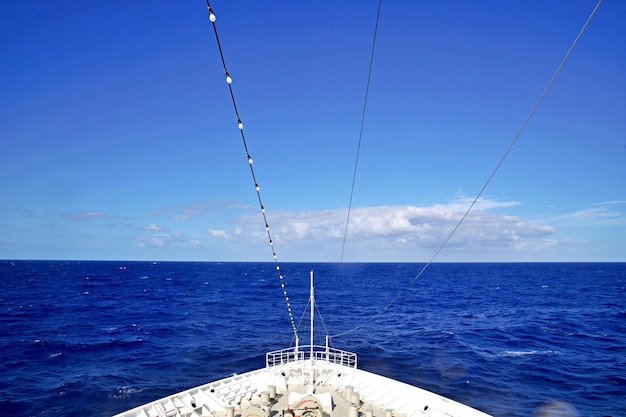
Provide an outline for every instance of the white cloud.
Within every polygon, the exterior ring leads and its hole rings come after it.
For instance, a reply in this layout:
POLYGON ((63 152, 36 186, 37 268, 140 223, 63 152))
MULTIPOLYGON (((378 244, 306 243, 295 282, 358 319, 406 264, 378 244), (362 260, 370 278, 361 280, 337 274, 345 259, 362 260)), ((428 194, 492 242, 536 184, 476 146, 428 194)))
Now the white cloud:
POLYGON ((83 211, 64 213, 63 217, 76 221, 87 222, 94 220, 111 220, 116 218, 116 217, 104 211, 100 210, 87 210, 83 211))
POLYGON ((116 227, 120 226, 124 227, 128 227, 128 218, 114 215, 102 210, 84 210, 84 211, 61 213, 61 217, 74 221, 88 223, 98 222, 108 227, 116 227))
POLYGON ((142 227, 141 230, 148 231, 166 231, 170 230, 166 227, 164 226, 159 226, 153 223, 152 224, 142 227))
POLYGON ((609 201, 596 203, 593 205, 598 206, 609 206, 622 205, 626 205, 626 200, 612 200, 614 201, 609 201))
MULTIPOLYGON (((348 245, 373 248, 378 247, 389 250, 410 248, 426 250, 432 252, 443 243, 463 215, 469 204, 466 200, 458 200, 448 204, 439 204, 427 207, 405 206, 353 207, 348 230, 348 245)), ((514 206, 520 203, 481 199, 477 204, 450 241, 449 246, 460 247, 471 246, 475 248, 502 248, 536 250, 558 244, 547 238, 555 233, 554 227, 543 224, 536 224, 519 216, 513 216, 487 211, 514 206)), ((273 240, 282 247, 309 245, 313 246, 341 242, 344 234, 347 208, 315 211, 274 211, 267 214, 273 240)), ((230 232, 222 229, 208 231, 212 236, 219 239, 238 240, 244 243, 259 243, 267 238, 264 230, 259 227, 259 216, 247 215, 239 218, 236 231, 230 232)))
POLYGON ((229 212, 233 210, 245 210, 249 209, 249 205, 240 203, 235 201, 225 200, 218 200, 220 201, 202 202, 198 202, 185 205, 178 205, 164 208, 154 212, 152 214, 156 216, 168 216, 175 220, 189 220, 209 214, 217 214, 229 212))
MULTIPOLYGON (((356 207, 352 208, 345 249, 342 247, 347 215, 347 208, 320 210, 271 210, 266 213, 276 251, 281 259, 333 261, 346 254, 346 260, 367 261, 421 261, 430 259, 456 226, 471 202, 464 197, 448 203, 425 206, 388 206, 356 207)), ((555 216, 528 217, 508 214, 519 202, 481 198, 450 240, 438 260, 497 260, 560 259, 573 250, 582 251, 590 242, 580 238, 577 227, 594 226, 614 227, 626 225, 625 201, 608 201, 592 205, 585 209, 555 216)), ((89 210, 61 214, 64 218, 101 227, 122 228, 135 231, 138 245, 145 248, 170 248, 185 250, 195 247, 211 248, 210 253, 228 253, 227 257, 249 257, 253 259, 267 259, 268 241, 261 214, 242 204, 230 202, 215 202, 173 207, 160 212, 174 220, 191 219, 196 215, 211 214, 214 223, 219 222, 219 226, 207 229, 206 218, 200 221, 203 226, 189 222, 184 222, 185 230, 175 230, 184 223, 145 222, 143 226, 129 225, 130 220, 102 210, 89 210), (203 228, 206 232, 204 236, 198 234, 203 228), (229 222, 231 227, 222 227, 229 222)))
POLYGON ((606 225, 611 226, 626 225, 626 212, 618 207, 626 205, 626 201, 622 200, 620 201, 614 201, 597 203, 589 208, 558 216, 553 218, 553 221, 570 226, 606 225))
POLYGON ((190 237, 180 233, 155 233, 148 236, 141 236, 137 238, 139 247, 167 248, 172 247, 195 247, 200 245, 200 241, 196 238, 190 237))
POLYGON ((227 231, 223 229, 209 229, 208 232, 211 236, 224 239, 230 239, 230 237, 227 231))

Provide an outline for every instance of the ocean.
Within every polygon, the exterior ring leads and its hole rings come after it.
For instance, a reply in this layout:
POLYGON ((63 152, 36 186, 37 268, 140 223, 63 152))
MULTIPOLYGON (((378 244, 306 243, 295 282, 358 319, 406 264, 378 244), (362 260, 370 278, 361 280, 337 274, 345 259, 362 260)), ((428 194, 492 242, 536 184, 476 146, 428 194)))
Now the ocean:
MULTIPOLYGON (((301 339, 308 342, 309 316, 303 314, 308 301, 309 270, 315 270, 316 301, 324 322, 314 323, 317 330, 326 327, 332 336, 366 323, 353 332, 333 339, 334 347, 358 353, 361 368, 422 387, 497 416, 626 416, 626 263, 435 263, 413 285, 406 289, 423 264, 326 264, 284 263, 281 267, 301 339), (402 291, 402 296, 373 321, 368 321, 402 291)), ((6 416, 109 416, 146 402, 223 377, 264 366, 264 352, 290 346, 294 335, 273 263, 88 262, 84 261, 0 261, 0 414, 6 416)), ((324 344, 321 331, 315 343, 324 344)))

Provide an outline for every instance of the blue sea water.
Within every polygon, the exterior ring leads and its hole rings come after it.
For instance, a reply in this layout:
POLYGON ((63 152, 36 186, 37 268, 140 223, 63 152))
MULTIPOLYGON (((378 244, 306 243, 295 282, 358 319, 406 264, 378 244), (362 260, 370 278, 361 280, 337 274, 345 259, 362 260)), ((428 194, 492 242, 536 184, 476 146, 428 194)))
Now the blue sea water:
MULTIPOLYGON (((289 346, 293 334, 273 263, 190 263, 39 261, 0 261, 0 414, 8 416, 109 416, 143 403, 209 381, 264 366, 264 352, 289 346)), ((626 264, 622 263, 454 263, 435 264, 378 318, 333 342, 335 347, 358 353, 359 367, 428 389, 497 416, 626 416, 626 264)), ((301 338, 308 341, 308 316, 301 318, 308 300, 309 269, 315 270, 317 304, 330 334, 341 333, 365 322, 389 303, 415 277, 422 264, 316 264, 295 263, 281 265, 301 338)))

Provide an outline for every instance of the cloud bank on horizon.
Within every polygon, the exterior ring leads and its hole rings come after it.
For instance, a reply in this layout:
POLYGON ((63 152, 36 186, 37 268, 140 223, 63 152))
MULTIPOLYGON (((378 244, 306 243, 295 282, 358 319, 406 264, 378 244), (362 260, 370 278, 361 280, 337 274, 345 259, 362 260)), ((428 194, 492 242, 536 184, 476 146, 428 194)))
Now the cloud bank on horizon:
MULTIPOLYGON (((606 227, 626 225, 625 201, 604 202, 576 212, 563 214, 553 218, 525 218, 519 215, 506 214, 506 210, 522 203, 484 198, 479 200, 467 217, 435 260, 489 261, 561 260, 563 250, 571 252, 573 247, 583 247, 590 242, 573 240, 559 233, 559 229, 570 226, 601 225, 606 227)), ((131 252, 133 245, 151 249, 185 250, 202 260, 271 261, 268 238, 260 214, 252 207, 232 202, 208 202, 172 207, 153 212, 157 222, 135 228, 120 222, 118 216, 96 211, 63 214, 65 218, 74 222, 91 222, 93 227, 126 227, 130 233, 126 241, 131 252), (220 215, 235 206, 241 208, 243 213, 230 219, 231 228, 216 227, 207 229, 205 233, 189 232, 188 224, 199 219, 201 224, 213 216, 220 215), (222 258, 211 257, 215 247, 230 248, 230 255, 222 258)), ((419 207, 415 206, 393 206, 353 207, 347 232, 344 261, 378 261, 421 262, 430 260, 458 223, 470 204, 468 198, 460 198, 450 203, 419 207)), ((267 213, 270 231, 278 256, 284 261, 339 261, 346 227, 347 208, 320 210, 275 210, 267 213)), ((158 255, 154 259, 167 259, 168 251, 163 251, 158 255)))
MULTIPOLYGON (((234 261, 272 261, 268 239, 260 212, 254 207, 232 201, 214 201, 165 208, 153 211, 151 217, 154 222, 141 225, 142 218, 124 217, 98 210, 53 214, 23 213, 34 219, 42 220, 46 223, 61 221, 67 223, 62 227, 46 226, 56 234, 61 247, 70 248, 56 257, 63 259, 116 259, 116 255, 102 256, 102 248, 77 247, 85 240, 100 242, 108 240, 109 235, 122 235, 115 249, 128 255, 126 259, 234 261), (203 229, 201 225, 212 222, 211 218, 226 212, 232 213, 235 206, 239 212, 229 219, 230 228, 218 227, 203 229), (82 237, 78 239, 61 231, 80 227, 82 237), (212 255, 219 248, 219 256, 212 255)), ((593 226, 610 227, 626 225, 626 201, 603 202, 581 210, 549 218, 530 218, 506 213, 522 203, 482 197, 477 203, 435 261, 551 261, 568 260, 572 252, 587 253, 592 242, 571 238, 567 230, 593 226)), ((425 262, 432 258, 465 213, 472 200, 465 198, 458 198, 450 203, 427 206, 395 205, 351 208, 343 261, 350 262, 425 262)), ((267 213, 270 231, 278 257, 283 261, 340 261, 348 208, 318 210, 275 210, 267 213)))
MULTIPOLYGON (((572 246, 585 246, 586 242, 572 240, 559 235, 558 226, 579 227, 602 224, 606 226, 626 224, 626 213, 622 210, 626 202, 620 201, 601 203, 592 208, 562 215, 552 219, 536 219, 502 213, 501 210, 519 205, 519 202, 480 199, 451 238, 437 260, 463 259, 479 261, 549 259, 559 259, 561 251, 572 246)), ((382 261, 389 258, 394 261, 419 262, 430 260, 437 250, 445 241, 464 215, 470 203, 470 199, 460 199, 449 204, 436 204, 428 207, 396 206, 356 207, 351 210, 345 250, 347 260, 366 261, 382 261)), ((323 260, 338 260, 346 226, 347 208, 326 210, 277 211, 268 214, 268 223, 274 244, 288 255, 305 246, 320 249, 308 255, 323 260)), ((214 238, 253 248, 268 242, 266 231, 260 225, 260 218, 251 213, 235 219, 232 229, 209 229, 208 233, 214 238)))

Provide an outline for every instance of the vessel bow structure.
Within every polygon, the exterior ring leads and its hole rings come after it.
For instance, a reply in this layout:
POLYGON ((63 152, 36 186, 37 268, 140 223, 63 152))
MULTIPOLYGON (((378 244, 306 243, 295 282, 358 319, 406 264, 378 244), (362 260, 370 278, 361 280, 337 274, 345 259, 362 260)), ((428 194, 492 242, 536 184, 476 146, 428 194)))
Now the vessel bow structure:
POLYGON ((465 405, 429 391, 357 368, 357 354, 325 346, 301 346, 266 353, 266 366, 260 369, 222 379, 172 395, 114 416, 117 417, 415 417, 419 416, 446 417, 490 416, 489 415, 465 405))

